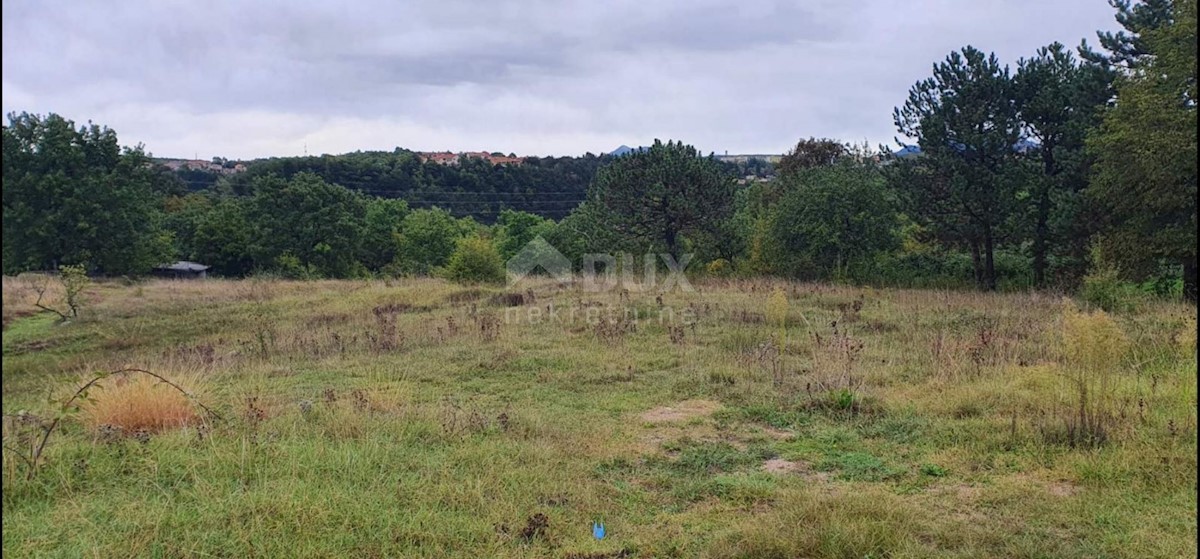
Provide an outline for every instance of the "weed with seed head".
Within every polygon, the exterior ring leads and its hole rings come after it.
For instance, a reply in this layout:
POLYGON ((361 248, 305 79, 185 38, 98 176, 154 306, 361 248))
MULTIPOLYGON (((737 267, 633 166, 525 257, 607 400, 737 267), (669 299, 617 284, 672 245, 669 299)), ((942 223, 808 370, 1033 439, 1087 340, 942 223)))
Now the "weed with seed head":
POLYGON ((1129 347, 1129 340, 1114 320, 1103 309, 1092 312, 1081 311, 1068 301, 1064 308, 1062 338, 1066 375, 1075 395, 1072 407, 1056 408, 1054 415, 1061 421, 1061 429, 1050 426, 1040 426, 1044 436, 1050 442, 1064 442, 1072 446, 1094 447, 1105 443, 1119 417, 1114 408, 1114 378, 1129 347))

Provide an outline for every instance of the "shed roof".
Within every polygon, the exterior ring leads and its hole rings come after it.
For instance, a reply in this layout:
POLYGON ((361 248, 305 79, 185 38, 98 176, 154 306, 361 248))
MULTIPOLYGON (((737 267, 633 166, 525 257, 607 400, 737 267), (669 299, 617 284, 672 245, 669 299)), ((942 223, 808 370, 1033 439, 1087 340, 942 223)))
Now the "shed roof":
POLYGON ((210 268, 209 266, 194 262, 188 261, 178 261, 173 263, 160 265, 155 267, 156 270, 165 270, 181 272, 183 271, 190 272, 197 272, 204 271, 210 268))

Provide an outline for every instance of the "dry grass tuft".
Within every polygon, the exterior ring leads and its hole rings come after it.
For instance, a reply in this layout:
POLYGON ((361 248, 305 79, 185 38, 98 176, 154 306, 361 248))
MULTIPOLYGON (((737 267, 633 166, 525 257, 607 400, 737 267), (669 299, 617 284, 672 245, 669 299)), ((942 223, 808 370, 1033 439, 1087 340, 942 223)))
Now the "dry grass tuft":
POLYGON ((800 557, 826 558, 843 557, 929 556, 932 548, 937 546, 940 534, 930 528, 923 514, 889 493, 870 488, 851 494, 819 488, 812 488, 805 491, 788 493, 780 498, 780 504, 768 513, 754 516, 734 525, 713 543, 709 555, 717 558, 800 557))
MULTIPOLYGON (((154 378, 142 375, 118 375, 101 383, 101 389, 93 391, 88 399, 80 408, 82 420, 91 428, 101 430, 119 429, 127 433, 142 431, 157 432, 199 423, 203 413, 182 393, 154 378)), ((171 380, 194 395, 201 384, 196 376, 184 376, 171 380)))
POLYGON ((1194 355, 1197 351, 1197 321, 1192 319, 1187 319, 1184 326, 1176 336, 1175 340, 1178 345, 1185 353, 1194 355))

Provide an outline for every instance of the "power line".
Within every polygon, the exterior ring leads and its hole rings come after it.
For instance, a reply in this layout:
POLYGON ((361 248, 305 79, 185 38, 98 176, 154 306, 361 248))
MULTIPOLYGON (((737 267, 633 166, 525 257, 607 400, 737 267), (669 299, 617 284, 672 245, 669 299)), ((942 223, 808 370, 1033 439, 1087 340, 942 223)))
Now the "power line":
POLYGON ((369 194, 407 195, 416 196, 464 196, 469 197, 474 196, 478 197, 487 196, 514 197, 567 197, 578 198, 582 197, 586 198, 586 193, 582 192, 573 192, 551 193, 540 192, 520 193, 492 192, 436 191, 403 191, 381 190, 369 190, 353 189, 357 192, 369 194))
MULTIPOLYGON (((454 190, 450 191, 424 191, 350 188, 345 187, 349 190, 366 194, 387 195, 393 197, 469 197, 473 198, 500 197, 495 201, 506 201, 503 197, 519 200, 534 197, 564 197, 562 201, 583 200, 587 198, 577 198, 586 193, 582 191, 544 191, 522 192, 499 192, 483 191, 479 192, 454 190), (564 198, 569 196, 573 198, 564 198)), ((185 185, 194 186, 212 186, 216 184, 204 181, 182 181, 185 185)))
POLYGON ((547 207, 551 209, 558 208, 572 208, 576 207, 580 204, 574 201, 556 202, 538 201, 525 203, 517 202, 492 201, 488 202, 456 201, 422 200, 402 200, 412 205, 440 205, 464 207, 547 207))

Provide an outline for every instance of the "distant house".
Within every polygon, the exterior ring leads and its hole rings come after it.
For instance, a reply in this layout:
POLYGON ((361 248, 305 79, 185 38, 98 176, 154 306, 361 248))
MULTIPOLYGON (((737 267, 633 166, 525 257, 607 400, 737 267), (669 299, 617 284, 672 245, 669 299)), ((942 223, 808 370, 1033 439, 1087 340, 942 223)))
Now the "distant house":
POLYGON ((712 156, 719 161, 734 163, 746 163, 752 160, 759 160, 771 163, 779 163, 783 155, 775 154, 745 154, 731 155, 726 154, 712 156))
POLYGON ((496 155, 488 152, 467 152, 455 153, 447 151, 448 152, 417 152, 423 161, 428 161, 443 165, 455 166, 459 164, 460 157, 485 160, 492 164, 499 165, 520 165, 524 162, 524 158, 513 156, 496 155))
POLYGON ((420 155, 427 161, 431 161, 438 164, 447 165, 458 165, 458 155, 448 151, 446 152, 420 153, 420 155))
POLYGON ((523 158, 518 157, 500 156, 491 156, 487 159, 494 165, 520 165, 524 162, 523 158))
POLYGON ((199 263, 187 261, 178 261, 173 263, 160 265, 152 269, 152 275, 158 277, 174 279, 205 279, 207 276, 207 271, 210 267, 199 263))

